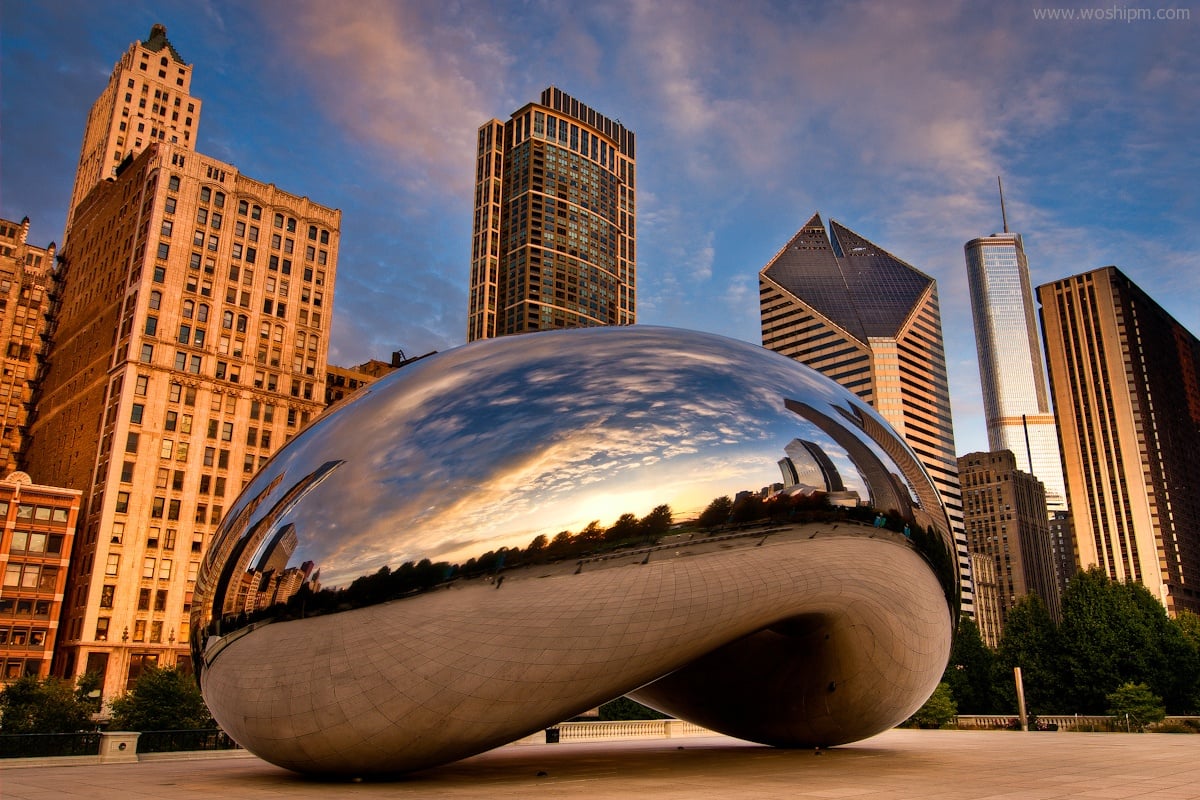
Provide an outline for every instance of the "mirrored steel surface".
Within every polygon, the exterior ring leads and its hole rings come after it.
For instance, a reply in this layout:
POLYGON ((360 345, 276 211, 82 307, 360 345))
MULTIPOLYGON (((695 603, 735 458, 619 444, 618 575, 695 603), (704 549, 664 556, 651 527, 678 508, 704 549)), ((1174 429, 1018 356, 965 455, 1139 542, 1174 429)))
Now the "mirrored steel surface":
POLYGON ((868 406, 823 376, 758 346, 691 331, 637 326, 558 331, 481 341, 417 362, 367 387, 306 429, 259 472, 231 508, 200 570, 192 606, 193 650, 202 690, 218 723, 240 743, 267 760, 298 771, 347 775, 398 773, 450 761, 521 737, 623 694, 735 736, 786 746, 831 745, 869 736, 904 719, 926 699, 946 665, 958 580, 947 518, 929 478, 895 432, 868 406))

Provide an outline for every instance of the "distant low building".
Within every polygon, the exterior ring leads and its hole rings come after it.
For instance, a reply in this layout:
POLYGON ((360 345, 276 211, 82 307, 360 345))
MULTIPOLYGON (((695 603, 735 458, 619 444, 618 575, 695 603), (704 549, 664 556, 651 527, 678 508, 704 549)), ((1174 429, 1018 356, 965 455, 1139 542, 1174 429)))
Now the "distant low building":
POLYGON ((374 359, 353 367, 341 367, 329 364, 326 371, 325 399, 327 408, 352 394, 363 386, 367 385, 397 369, 434 354, 435 350, 420 356, 409 358, 404 355, 403 351, 395 351, 388 362, 374 359))
POLYGON ((11 472, 0 484, 0 566, 3 570, 3 582, 0 588, 0 682, 6 683, 25 675, 42 678, 49 677, 67 579, 69 560, 79 514, 81 491, 33 484, 27 473, 11 472))

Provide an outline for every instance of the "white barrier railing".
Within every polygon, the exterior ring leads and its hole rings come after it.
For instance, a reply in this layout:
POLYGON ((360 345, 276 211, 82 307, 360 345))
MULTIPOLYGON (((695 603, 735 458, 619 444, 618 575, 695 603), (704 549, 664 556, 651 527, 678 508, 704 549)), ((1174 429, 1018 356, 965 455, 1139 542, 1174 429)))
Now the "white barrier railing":
POLYGON ((555 726, 559 732, 559 741, 597 741, 641 738, 672 738, 680 736, 708 734, 712 732, 692 723, 680 720, 627 720, 623 721, 590 721, 568 722, 555 726))

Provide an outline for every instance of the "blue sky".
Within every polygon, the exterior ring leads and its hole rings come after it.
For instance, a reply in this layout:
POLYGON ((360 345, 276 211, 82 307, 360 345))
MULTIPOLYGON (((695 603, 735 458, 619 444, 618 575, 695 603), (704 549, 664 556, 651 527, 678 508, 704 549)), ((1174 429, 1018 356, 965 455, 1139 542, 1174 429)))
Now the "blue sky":
MULTIPOLYGON (((248 2, 0 1, 0 217, 30 217, 32 244, 60 241, 86 114, 122 52, 160 21, 183 58, 195 66, 191 91, 203 101, 197 148, 253 177, 342 210, 343 224, 330 361, 348 366, 401 349, 411 356, 465 342, 475 130, 490 117, 504 118, 553 83, 638 134, 639 322, 697 329, 758 343, 757 272, 814 212, 840 221, 939 281, 959 453, 986 448, 962 244, 1000 228, 995 176, 1003 175, 1010 228, 1024 234, 1034 285, 1115 263, 1194 333, 1200 330, 1200 8, 1171 4, 1191 20, 1039 20, 1035 4, 860 2, 512 2, 253 0, 248 2)), ((1125 10, 1132 6, 1099 2, 1071 7, 1125 10)))

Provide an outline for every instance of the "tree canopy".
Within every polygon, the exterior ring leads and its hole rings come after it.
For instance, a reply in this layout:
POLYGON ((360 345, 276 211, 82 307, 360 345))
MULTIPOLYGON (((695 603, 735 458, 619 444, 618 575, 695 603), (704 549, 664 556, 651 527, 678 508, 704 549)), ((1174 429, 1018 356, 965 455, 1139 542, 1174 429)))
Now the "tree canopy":
POLYGON ((1075 574, 1062 596, 1061 622, 1055 623, 1042 600, 1035 595, 1024 596, 1009 610, 999 648, 994 652, 984 645, 973 622, 965 618, 959 625, 944 678, 962 714, 1010 712, 1017 708, 1013 669, 1020 666, 1028 710, 1037 714, 1075 713, 1105 715, 1113 706, 1114 693, 1139 684, 1170 713, 1187 715, 1200 712, 1200 616, 1184 611, 1172 620, 1162 605, 1139 583, 1113 581, 1097 568, 1075 574))
POLYGON ((94 725, 90 718, 96 706, 86 696, 86 685, 77 690, 69 681, 53 677, 42 679, 27 675, 19 678, 6 686, 0 693, 0 734, 66 733, 93 729, 94 725))
POLYGON ((215 726, 193 676, 172 668, 149 668, 140 675, 129 691, 113 700, 111 729, 139 731, 154 730, 176 730, 206 728, 215 726))

